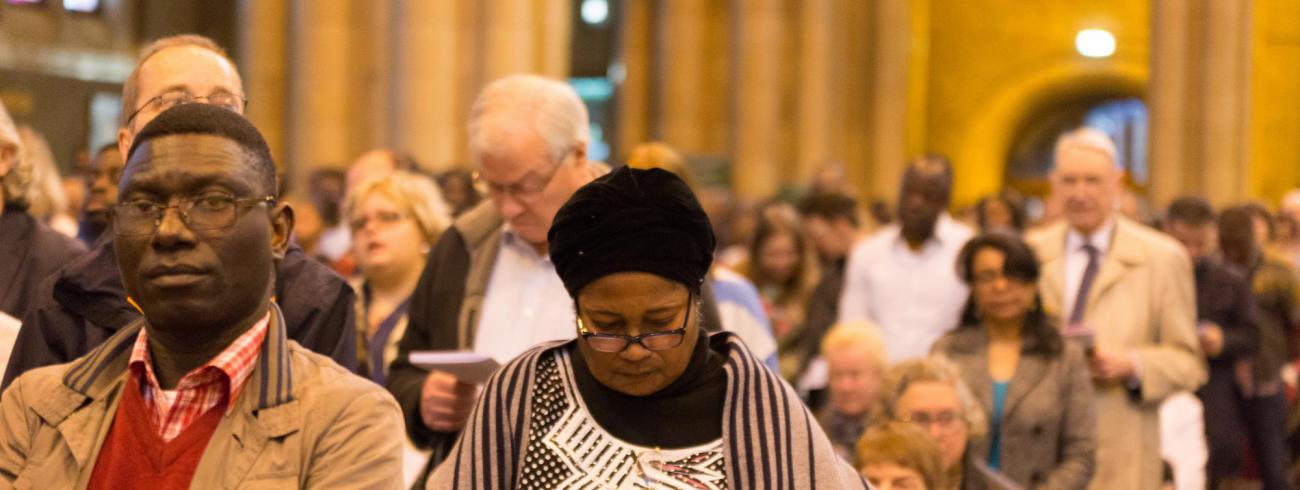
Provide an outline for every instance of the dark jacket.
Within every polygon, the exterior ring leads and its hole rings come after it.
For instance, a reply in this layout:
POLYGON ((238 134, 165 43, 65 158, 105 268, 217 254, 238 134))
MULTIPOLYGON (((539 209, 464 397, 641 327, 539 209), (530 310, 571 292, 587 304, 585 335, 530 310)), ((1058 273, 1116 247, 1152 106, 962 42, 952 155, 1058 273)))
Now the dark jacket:
POLYGON ((8 208, 0 213, 0 312, 21 320, 35 300, 40 284, 60 267, 87 250, 81 243, 48 227, 20 209, 8 208))
POLYGON ((1198 260, 1194 265, 1197 305, 1197 321, 1202 322, 1211 322, 1219 326, 1223 333, 1223 350, 1217 357, 1208 358, 1209 376, 1207 383, 1233 383, 1236 378, 1235 373, 1237 365, 1252 358, 1257 349, 1259 330, 1254 296, 1247 278, 1212 258, 1198 260))
MULTIPOLYGON (((1 388, 6 388, 22 373, 38 367, 68 362, 85 354, 141 315, 127 301, 113 247, 111 234, 104 234, 90 252, 75 259, 43 282, 31 308, 25 316, 1 388)), ((345 281, 327 267, 308 258, 295 243, 277 264, 276 301, 284 313, 287 335, 302 346, 332 358, 348 370, 356 370, 356 357, 353 307, 355 294, 345 281)))

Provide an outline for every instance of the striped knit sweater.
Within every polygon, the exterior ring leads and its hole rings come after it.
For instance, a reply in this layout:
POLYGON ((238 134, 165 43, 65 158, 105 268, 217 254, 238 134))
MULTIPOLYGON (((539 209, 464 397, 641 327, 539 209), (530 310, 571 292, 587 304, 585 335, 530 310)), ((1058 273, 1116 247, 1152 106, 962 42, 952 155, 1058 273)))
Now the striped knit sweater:
MULTIPOLYGON (((791 388, 753 356, 739 339, 729 331, 710 335, 710 346, 726 359, 727 394, 723 417, 723 438, 728 487, 742 489, 857 489, 870 487, 851 466, 836 455, 828 439, 791 388)), ((503 367, 489 380, 468 423, 448 458, 429 479, 428 489, 515 489, 529 441, 529 423, 539 360, 565 348, 570 341, 543 344, 521 355, 503 367)))

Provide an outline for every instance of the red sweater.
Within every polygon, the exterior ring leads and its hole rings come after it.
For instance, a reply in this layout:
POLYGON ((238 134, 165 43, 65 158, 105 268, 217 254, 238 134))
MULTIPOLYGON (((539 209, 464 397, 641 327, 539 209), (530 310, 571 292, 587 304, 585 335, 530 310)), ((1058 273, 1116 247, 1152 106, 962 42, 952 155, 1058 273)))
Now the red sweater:
POLYGON ((88 485, 89 490, 133 488, 146 481, 151 489, 184 489, 189 487, 200 459, 224 412, 225 403, 220 403, 203 414, 172 441, 164 442, 148 413, 135 376, 128 376, 127 384, 109 433, 104 441, 88 485))

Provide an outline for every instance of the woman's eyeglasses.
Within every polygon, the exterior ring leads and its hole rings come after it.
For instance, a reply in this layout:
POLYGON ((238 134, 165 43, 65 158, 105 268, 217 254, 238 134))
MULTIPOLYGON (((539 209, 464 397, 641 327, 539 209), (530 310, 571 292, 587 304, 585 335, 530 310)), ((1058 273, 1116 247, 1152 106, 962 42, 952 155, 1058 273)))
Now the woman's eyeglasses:
POLYGON ((662 332, 647 333, 635 336, 616 334, 597 333, 588 331, 579 313, 577 320, 579 331, 579 336, 585 340, 592 349, 599 352, 612 353, 622 352, 631 344, 638 344, 650 351, 662 351, 674 348, 680 345, 684 338, 690 316, 692 299, 688 296, 686 312, 680 328, 662 332))

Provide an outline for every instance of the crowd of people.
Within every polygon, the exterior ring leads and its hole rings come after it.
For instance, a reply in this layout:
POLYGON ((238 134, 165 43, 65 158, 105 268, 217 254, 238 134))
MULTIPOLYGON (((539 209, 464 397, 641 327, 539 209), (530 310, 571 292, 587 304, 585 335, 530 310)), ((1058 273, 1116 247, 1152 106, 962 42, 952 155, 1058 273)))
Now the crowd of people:
POLYGON ((1019 193, 1003 189, 965 210, 953 210, 954 166, 943 155, 927 154, 908 162, 895 204, 870 200, 836 177, 817 180, 795 199, 742 203, 698 182, 684 157, 662 142, 638 145, 622 163, 591 160, 587 109, 567 83, 517 74, 488 83, 468 114, 470 171, 433 175, 398 149, 375 149, 342 170, 316 170, 303 189, 287 188, 257 127, 242 116, 247 101, 235 63, 208 38, 180 34, 148 45, 124 84, 118 143, 100 148, 61 182, 47 145, 0 109, 0 337, 4 390, 0 402, 0 486, 122 488, 150 480, 154 487, 445 488, 688 488, 1073 489, 1224 488, 1255 479, 1266 489, 1293 488, 1300 435, 1295 434, 1300 341, 1300 190, 1273 208, 1253 201, 1215 209, 1204 197, 1184 196, 1153 217, 1122 205, 1126 180, 1111 139, 1098 129, 1076 128, 1057 139, 1043 215, 1029 217, 1019 193), (466 351, 501 365, 487 380, 411 359, 423 351, 466 351))

